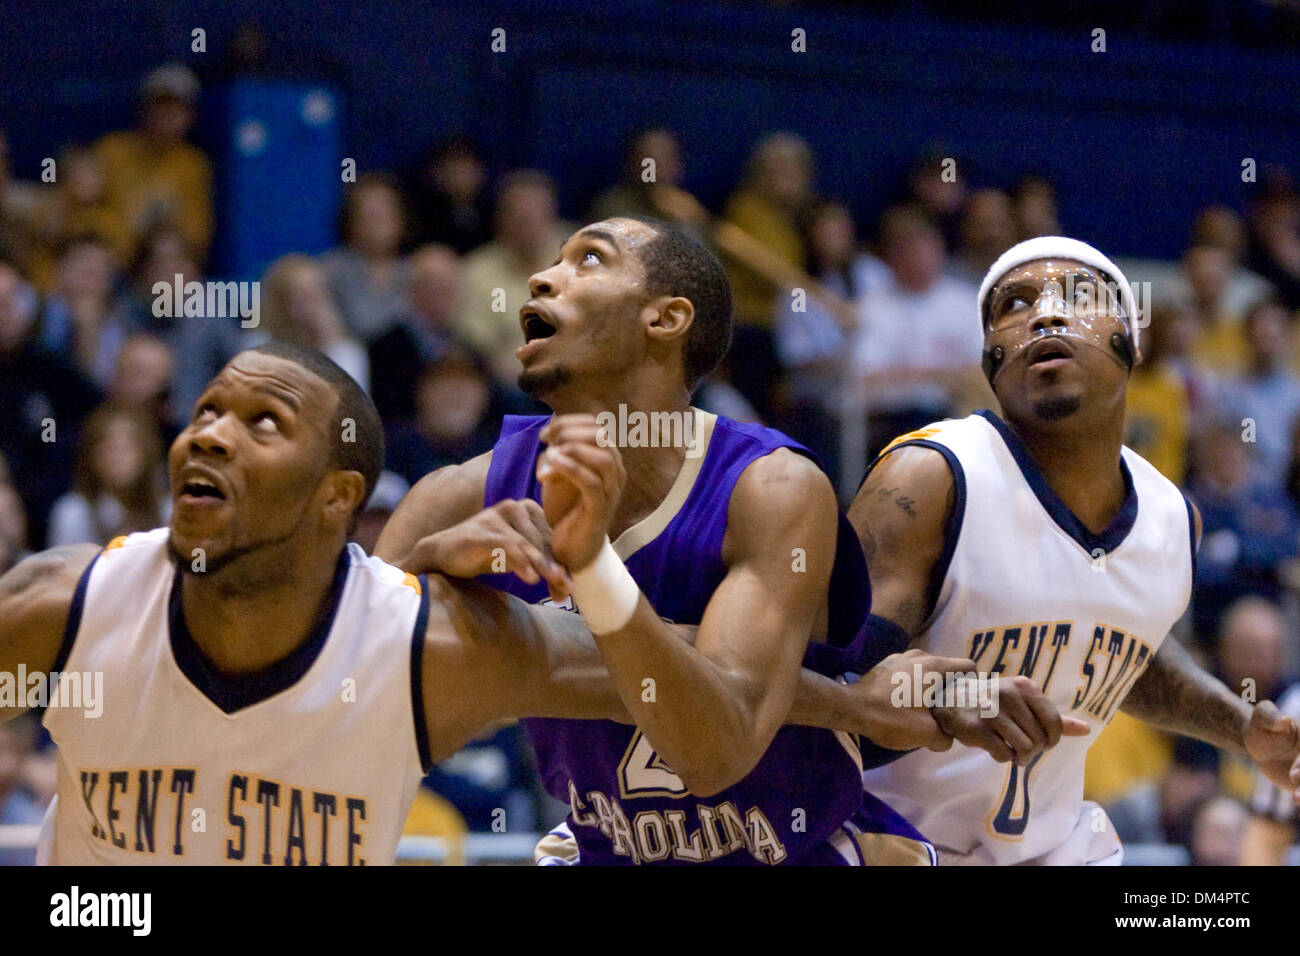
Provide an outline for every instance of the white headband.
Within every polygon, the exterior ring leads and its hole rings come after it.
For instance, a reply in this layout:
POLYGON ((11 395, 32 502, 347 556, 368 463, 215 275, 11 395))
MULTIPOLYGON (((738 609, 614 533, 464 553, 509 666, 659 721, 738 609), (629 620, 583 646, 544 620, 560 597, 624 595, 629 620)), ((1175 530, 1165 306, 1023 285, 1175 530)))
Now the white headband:
POLYGON ((1117 283, 1121 302, 1127 315, 1127 324, 1135 353, 1139 351, 1139 324, 1135 297, 1129 282, 1120 269, 1108 258, 1095 248, 1081 241, 1061 236, 1042 236, 1021 242, 1004 252, 990 268, 979 289, 977 304, 980 321, 983 328, 987 299, 997 281, 1014 269, 1032 261, 1047 259, 1067 259, 1080 262, 1106 273, 1117 283))

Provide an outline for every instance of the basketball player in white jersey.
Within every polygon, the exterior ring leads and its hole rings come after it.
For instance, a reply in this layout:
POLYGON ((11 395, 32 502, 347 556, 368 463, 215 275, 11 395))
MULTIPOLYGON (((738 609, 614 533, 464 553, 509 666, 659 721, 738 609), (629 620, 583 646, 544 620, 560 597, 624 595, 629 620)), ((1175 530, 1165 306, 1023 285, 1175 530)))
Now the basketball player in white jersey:
MULTIPOLYGON (((40 859, 59 864, 217 864, 354 865, 391 863, 418 782, 433 763, 455 752, 491 721, 527 715, 628 718, 579 616, 528 604, 478 584, 412 577, 347 543, 349 528, 373 487, 382 462, 382 437, 375 407, 350 377, 320 353, 275 343, 237 355, 207 387, 168 458, 174 506, 170 527, 117 539, 105 548, 75 545, 32 556, 0 579, 0 673, 102 675, 102 696, 93 709, 50 705, 43 720, 58 747, 58 790, 42 829, 40 859)), ((37 703, 20 687, 18 701, 0 702, 0 721, 37 703)))
POLYGON ((1119 864, 1123 850, 1103 810, 1082 800, 1085 750, 1119 708, 1156 726, 1250 754, 1267 778, 1293 792, 1289 775, 1300 741, 1296 725, 1268 701, 1252 707, 1202 670, 1167 632, 1189 603, 1200 516, 1176 487, 1122 443, 1127 378, 1140 353, 1136 304, 1130 285, 1113 262, 1082 241, 1044 236, 1012 247, 991 267, 977 299, 985 334, 985 371, 1004 412, 945 421, 897 438, 873 464, 849 513, 868 558, 876 614, 896 624, 901 641, 937 654, 969 656, 980 671, 1034 684, 1061 713, 1089 721, 1093 731, 1038 753, 1042 734, 936 707, 936 720, 960 742, 947 752, 914 751, 864 775, 865 786, 909 818, 939 849, 941 863, 1119 864))

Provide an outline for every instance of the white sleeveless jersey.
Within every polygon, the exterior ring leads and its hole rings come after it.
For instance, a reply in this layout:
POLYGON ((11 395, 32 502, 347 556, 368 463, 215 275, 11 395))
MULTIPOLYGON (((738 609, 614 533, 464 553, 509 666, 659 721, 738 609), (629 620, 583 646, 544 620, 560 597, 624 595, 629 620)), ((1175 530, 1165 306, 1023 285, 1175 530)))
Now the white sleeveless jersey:
POLYGON ((933 614, 915 645, 938 655, 972 658, 979 673, 1028 676, 1063 712, 1090 722, 1093 732, 1085 737, 1067 737, 1023 768, 997 762, 986 752, 956 743, 943 754, 921 749, 864 774, 865 788, 899 811, 941 850, 941 862, 1081 864, 1120 860, 1120 844, 1103 810, 1083 801, 1085 754, 1187 606, 1192 586, 1194 536, 1190 505, 1177 488, 1130 448, 1121 451, 1128 495, 1119 513, 1105 533, 1092 534, 1051 491, 1015 434, 995 415, 984 411, 964 419, 944 421, 901 437, 896 443, 929 446, 945 455, 956 481, 955 512, 932 587, 938 588, 933 614))
POLYGON ((115 540, 90 564, 77 589, 58 666, 61 672, 102 672, 102 714, 89 717, 83 708, 49 707, 43 720, 58 747, 57 794, 42 828, 40 862, 60 864, 179 864, 369 865, 393 863, 402 828, 428 757, 418 675, 429 596, 418 580, 348 544, 340 560, 321 620, 301 648, 266 671, 234 681, 208 668, 190 638, 180 611, 179 575, 168 558, 166 528, 115 540))

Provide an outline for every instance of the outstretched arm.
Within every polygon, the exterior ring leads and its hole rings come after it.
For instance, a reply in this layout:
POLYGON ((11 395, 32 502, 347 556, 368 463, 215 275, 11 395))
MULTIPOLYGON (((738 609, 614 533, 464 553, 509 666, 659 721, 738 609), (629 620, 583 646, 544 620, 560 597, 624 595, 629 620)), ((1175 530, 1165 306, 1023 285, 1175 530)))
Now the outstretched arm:
POLYGON ((1177 640, 1169 636, 1162 644, 1147 669, 1135 683, 1122 704, 1125 712, 1165 730, 1197 738, 1221 748, 1248 753, 1270 781, 1300 797, 1300 791, 1291 776, 1292 765, 1300 758, 1300 729, 1269 700, 1251 705, 1201 668, 1177 640))
MULTIPOLYGON (((1300 730, 1292 719, 1283 715, 1270 700, 1252 706, 1217 679, 1203 670, 1177 640, 1167 637, 1149 665, 1130 690, 1121 707, 1127 713, 1163 729, 1193 737, 1222 748, 1248 753, 1265 777, 1300 800, 1300 776, 1293 776, 1292 767, 1300 768, 1300 730)), ((1199 548, 1203 523, 1198 508, 1191 506, 1194 544, 1199 548)))
MULTIPOLYGON (((0 672, 14 673, 20 665, 30 672, 46 672, 53 667, 61 645, 73 594, 81 574, 100 549, 95 545, 76 545, 51 549, 27 558, 0 578, 0 672)), ((15 717, 26 709, 21 697, 18 706, 0 708, 0 723, 15 717)))

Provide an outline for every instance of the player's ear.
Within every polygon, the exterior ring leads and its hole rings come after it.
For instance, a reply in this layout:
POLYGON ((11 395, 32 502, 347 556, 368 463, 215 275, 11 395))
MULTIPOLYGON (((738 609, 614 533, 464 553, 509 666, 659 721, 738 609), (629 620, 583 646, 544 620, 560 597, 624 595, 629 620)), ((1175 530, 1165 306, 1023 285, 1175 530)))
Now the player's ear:
POLYGON ((654 300, 648 305, 648 315, 647 334, 656 342, 667 342, 684 336, 694 321, 694 306, 688 299, 680 296, 669 297, 665 296, 654 300))
POLYGON ((345 527, 349 526, 358 507, 363 503, 365 494, 365 479, 361 473, 355 470, 333 469, 326 474, 323 488, 325 496, 323 508, 326 521, 331 524, 338 523, 345 527))

